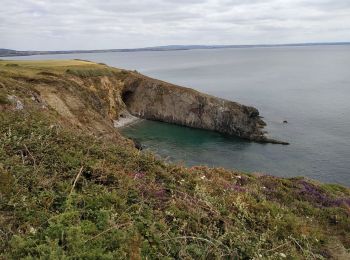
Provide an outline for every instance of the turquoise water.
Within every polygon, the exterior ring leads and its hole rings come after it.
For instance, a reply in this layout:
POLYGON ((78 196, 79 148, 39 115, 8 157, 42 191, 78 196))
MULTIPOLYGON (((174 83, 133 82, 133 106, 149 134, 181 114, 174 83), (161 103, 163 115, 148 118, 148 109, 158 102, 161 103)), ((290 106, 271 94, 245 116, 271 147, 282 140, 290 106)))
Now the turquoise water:
POLYGON ((247 171, 261 171, 261 166, 268 167, 273 157, 277 160, 281 160, 286 155, 271 153, 268 145, 263 145, 251 142, 234 137, 227 136, 214 132, 173 125, 165 123, 154 122, 145 120, 137 124, 125 128, 121 131, 126 135, 136 139, 142 143, 146 149, 156 151, 170 161, 176 161, 188 165, 198 165, 203 164, 211 166, 219 166, 229 168, 236 168, 247 171))
POLYGON ((172 161, 181 161, 186 165, 203 164, 211 166, 219 166, 247 171, 257 171, 282 176, 305 176, 327 182, 350 185, 350 46, 314 46, 310 47, 247 48, 239 49, 205 50, 151 52, 48 55, 24 57, 18 59, 58 59, 77 58, 103 62, 112 66, 135 69, 147 75, 177 84, 193 88, 217 96, 236 101, 258 108, 268 125, 267 129, 273 137, 288 141, 292 144, 287 146, 253 143, 211 132, 176 126, 162 123, 145 121, 123 130, 126 135, 136 138, 149 149, 172 161), (289 124, 282 124, 283 120, 287 120, 289 124))

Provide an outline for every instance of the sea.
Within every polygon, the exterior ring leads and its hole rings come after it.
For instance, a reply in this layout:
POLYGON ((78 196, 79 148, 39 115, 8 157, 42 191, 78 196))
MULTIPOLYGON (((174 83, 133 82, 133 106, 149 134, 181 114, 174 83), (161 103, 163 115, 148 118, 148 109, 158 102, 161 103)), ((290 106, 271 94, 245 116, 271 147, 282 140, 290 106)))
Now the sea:
POLYGON ((143 121, 121 130, 123 134, 138 140, 146 149, 154 152, 170 162, 177 162, 186 166, 201 165, 234 169, 249 173, 256 172, 285 177, 301 176, 329 183, 335 183, 350 186, 350 45, 345 46, 252 47, 242 48, 199 50, 164 51, 117 52, 49 55, 42 55, 7 58, 25 60, 50 59, 82 59, 105 63, 111 66, 138 71, 148 76, 191 88, 219 97, 256 107, 267 124, 266 129, 271 137, 290 142, 288 146, 272 144, 260 144, 208 131, 150 121, 143 121))

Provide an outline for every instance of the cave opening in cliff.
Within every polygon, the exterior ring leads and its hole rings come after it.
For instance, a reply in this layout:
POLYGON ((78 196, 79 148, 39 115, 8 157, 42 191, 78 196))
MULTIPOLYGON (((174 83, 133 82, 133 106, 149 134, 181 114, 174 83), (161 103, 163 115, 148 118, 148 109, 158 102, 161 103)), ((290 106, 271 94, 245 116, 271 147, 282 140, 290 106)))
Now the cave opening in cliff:
POLYGON ((124 93, 123 91, 122 98, 123 102, 128 106, 129 105, 134 93, 133 91, 125 91, 124 93))

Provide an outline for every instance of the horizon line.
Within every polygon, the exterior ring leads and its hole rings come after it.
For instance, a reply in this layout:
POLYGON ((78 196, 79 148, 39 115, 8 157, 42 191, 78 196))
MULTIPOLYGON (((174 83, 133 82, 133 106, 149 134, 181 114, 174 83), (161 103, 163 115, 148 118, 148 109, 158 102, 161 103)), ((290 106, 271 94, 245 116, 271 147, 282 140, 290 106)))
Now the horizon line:
POLYGON ((125 48, 116 48, 94 49, 77 49, 55 50, 48 50, 44 51, 36 50, 18 50, 14 49, 0 48, 0 51, 8 51, 8 54, 12 55, 16 53, 20 55, 25 54, 29 55, 52 54, 69 53, 82 52, 86 53, 93 52, 117 52, 148 51, 164 51, 179 50, 202 49, 213 49, 236 48, 263 47, 273 47, 304 46, 329 45, 350 45, 350 41, 343 41, 339 42, 318 42, 292 43, 272 44, 274 43, 266 44, 177 44, 154 46, 145 47, 125 48))

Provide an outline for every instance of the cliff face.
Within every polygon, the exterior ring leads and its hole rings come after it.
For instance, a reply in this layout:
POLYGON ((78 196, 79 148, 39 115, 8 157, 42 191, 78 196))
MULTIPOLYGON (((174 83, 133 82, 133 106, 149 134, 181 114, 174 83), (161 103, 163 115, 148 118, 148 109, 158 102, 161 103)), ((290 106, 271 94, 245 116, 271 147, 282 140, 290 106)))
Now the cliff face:
POLYGON ((42 108, 49 108, 59 114, 62 121, 67 122, 83 130, 99 136, 104 135, 113 136, 116 132, 113 126, 119 126, 127 113, 126 109, 133 115, 140 118, 165 122, 191 127, 216 131, 224 134, 236 136, 253 141, 286 144, 286 143, 267 138, 263 129, 265 124, 261 118, 257 109, 201 93, 195 90, 178 86, 144 76, 139 73, 111 68, 103 64, 99 64, 83 61, 43 61, 41 62, 2 62, 1 67, 1 73, 0 84, 6 89, 9 96, 13 91, 22 95, 18 97, 26 100, 25 107, 33 103, 42 108))
POLYGON ((211 130, 230 135, 236 136, 253 141, 279 143, 286 144, 286 143, 267 138, 263 129, 266 124, 259 115, 259 111, 253 107, 246 106, 233 102, 201 93, 192 89, 181 87, 147 77, 134 73, 125 79, 123 93, 123 100, 131 114, 145 119, 154 120, 182 125, 190 127, 211 130))

